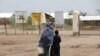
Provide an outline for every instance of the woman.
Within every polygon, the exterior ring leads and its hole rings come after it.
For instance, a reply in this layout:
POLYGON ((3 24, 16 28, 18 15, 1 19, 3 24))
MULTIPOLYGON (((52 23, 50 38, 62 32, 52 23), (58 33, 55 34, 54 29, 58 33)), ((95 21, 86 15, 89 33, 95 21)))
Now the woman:
POLYGON ((49 49, 52 44, 53 44, 54 32, 53 33, 54 24, 50 22, 51 23, 47 23, 46 26, 46 28, 44 30, 42 34, 39 42, 39 46, 43 47, 44 51, 43 56, 49 56, 49 49))

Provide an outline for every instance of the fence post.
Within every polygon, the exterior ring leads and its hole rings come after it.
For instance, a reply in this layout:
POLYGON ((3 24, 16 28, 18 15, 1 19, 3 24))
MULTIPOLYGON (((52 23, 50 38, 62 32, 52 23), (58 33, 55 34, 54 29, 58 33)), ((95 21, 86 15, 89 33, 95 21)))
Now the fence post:
POLYGON ((4 16, 4 24, 5 30, 5 34, 8 35, 7 33, 7 29, 6 22, 7 22, 4 16))
POLYGON ((23 20, 23 35, 24 33, 24 18, 23 20))
MULTIPOLYGON (((14 19, 15 23, 14 21, 15 25, 15 36, 16 34, 16 19, 14 17, 14 19)), ((15 16, 15 15, 14 14, 14 16, 15 16)))
POLYGON ((74 11, 73 14, 73 35, 77 36, 77 34, 78 36, 80 31, 79 30, 79 19, 80 15, 79 17, 79 11, 74 11))

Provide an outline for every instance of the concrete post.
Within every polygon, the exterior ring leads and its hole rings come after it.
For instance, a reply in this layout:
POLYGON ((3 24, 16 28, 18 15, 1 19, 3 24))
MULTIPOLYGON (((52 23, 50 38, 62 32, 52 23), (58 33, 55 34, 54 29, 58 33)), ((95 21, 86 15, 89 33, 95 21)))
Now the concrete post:
POLYGON ((79 35, 79 31, 80 33, 79 28, 79 12, 78 11, 74 11, 73 14, 73 35, 75 36, 79 35))

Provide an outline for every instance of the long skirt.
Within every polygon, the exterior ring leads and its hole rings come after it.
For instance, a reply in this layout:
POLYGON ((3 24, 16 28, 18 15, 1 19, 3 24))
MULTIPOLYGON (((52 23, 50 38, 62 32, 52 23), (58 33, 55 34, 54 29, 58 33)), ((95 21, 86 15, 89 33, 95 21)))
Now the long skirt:
POLYGON ((44 48, 44 56, 49 56, 49 47, 45 47, 47 48, 44 48))

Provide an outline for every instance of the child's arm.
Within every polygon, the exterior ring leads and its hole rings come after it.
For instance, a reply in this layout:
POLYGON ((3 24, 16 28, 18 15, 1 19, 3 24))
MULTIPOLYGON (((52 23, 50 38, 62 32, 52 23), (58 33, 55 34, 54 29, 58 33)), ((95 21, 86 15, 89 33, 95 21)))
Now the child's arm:
POLYGON ((61 37, 59 35, 59 44, 61 41, 61 37))

